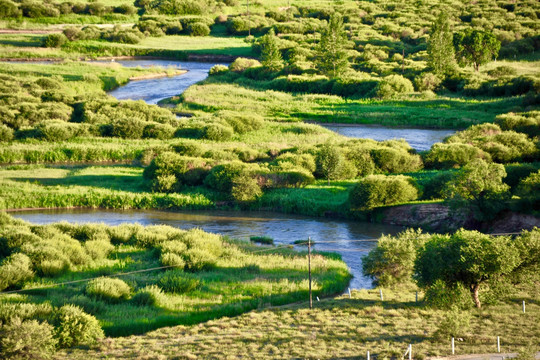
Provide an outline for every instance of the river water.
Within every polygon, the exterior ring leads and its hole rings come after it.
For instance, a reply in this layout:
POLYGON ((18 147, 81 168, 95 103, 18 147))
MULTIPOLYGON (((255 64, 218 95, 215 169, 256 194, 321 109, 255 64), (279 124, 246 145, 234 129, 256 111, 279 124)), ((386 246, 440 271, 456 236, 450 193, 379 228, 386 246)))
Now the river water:
POLYGON ((261 212, 201 211, 177 212, 155 211, 140 211, 98 210, 79 209, 75 210, 49 210, 29 211, 12 213, 12 216, 38 224, 47 224, 62 221, 66 221, 74 223, 87 223, 91 222, 104 223, 108 225, 117 225, 123 223, 139 223, 143 225, 163 224, 186 229, 197 227, 209 232, 222 234, 236 239, 247 239, 251 236, 268 236, 273 238, 276 245, 291 244, 296 240, 303 240, 309 237, 315 242, 314 249, 333 251, 339 253, 347 264, 354 277, 350 284, 350 288, 372 288, 371 280, 363 276, 361 269, 363 256, 376 245, 376 241, 365 241, 378 238, 383 234, 395 234, 402 230, 402 227, 380 224, 310 217, 297 215, 261 212), (331 243, 322 243, 322 241, 334 241, 331 243))

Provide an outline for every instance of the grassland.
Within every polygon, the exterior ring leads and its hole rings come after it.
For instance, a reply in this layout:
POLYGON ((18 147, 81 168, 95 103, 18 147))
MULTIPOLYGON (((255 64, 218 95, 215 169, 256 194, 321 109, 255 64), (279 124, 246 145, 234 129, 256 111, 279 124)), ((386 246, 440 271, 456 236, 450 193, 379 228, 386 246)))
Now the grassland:
MULTIPOLYGON (((384 301, 380 300, 378 290, 352 291, 352 299, 347 295, 315 302, 313 310, 307 309, 306 303, 273 309, 258 310, 236 317, 211 321, 195 326, 182 326, 162 329, 140 336, 104 340, 97 346, 89 350, 72 350, 62 353, 58 358, 82 359, 89 356, 100 359, 119 359, 145 357, 176 357, 180 359, 203 358, 213 359, 245 357, 258 359, 273 358, 279 359, 300 358, 365 358, 367 351, 379 359, 401 357, 406 352, 408 345, 412 343, 414 359, 425 359, 430 357, 451 355, 450 337, 444 335, 448 315, 447 311, 428 308, 421 303, 415 303, 414 288, 383 289, 384 301)), ((540 336, 539 318, 540 310, 534 299, 539 298, 538 289, 523 289, 514 297, 478 311, 462 311, 470 320, 470 328, 462 330, 456 343, 456 355, 496 352, 496 338, 501 336, 501 352, 521 352, 540 336), (529 305, 526 314, 521 313, 521 299, 525 299, 529 305)))

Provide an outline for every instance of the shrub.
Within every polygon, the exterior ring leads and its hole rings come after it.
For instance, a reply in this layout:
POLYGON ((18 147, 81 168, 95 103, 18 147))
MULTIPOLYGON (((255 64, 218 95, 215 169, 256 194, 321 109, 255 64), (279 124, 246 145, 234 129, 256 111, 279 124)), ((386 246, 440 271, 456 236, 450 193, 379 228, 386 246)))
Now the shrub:
POLYGON ((87 284, 86 289, 86 293, 91 296, 107 301, 112 302, 117 302, 128 299, 131 294, 131 290, 130 286, 121 279, 103 277, 92 280, 87 284))
POLYGON ((435 143, 427 154, 425 159, 426 167, 441 168, 452 168, 464 166, 475 159, 483 159, 490 160, 491 156, 482 150, 472 145, 463 143, 451 143, 447 144, 441 143, 435 143))
POLYGON ((376 207, 385 206, 415 200, 418 198, 418 191, 410 177, 400 175, 396 176, 374 175, 369 175, 360 181, 354 186, 349 195, 349 200, 352 210, 370 210, 376 207))
POLYGON ((162 266, 175 267, 176 267, 180 269, 184 269, 186 263, 185 262, 182 256, 176 253, 168 252, 163 252, 160 257, 160 262, 162 266))
POLYGON ((163 140, 170 139, 173 137, 175 130, 171 125, 165 124, 156 123, 152 123, 145 126, 143 131, 142 138, 151 138, 163 140))
POLYGON ((0 268, 0 291, 12 286, 19 286, 34 276, 34 273, 32 269, 32 263, 30 259, 27 255, 20 253, 15 253, 4 259, 0 268))
POLYGON ((226 141, 232 138, 234 131, 232 127, 223 125, 216 123, 208 125, 204 129, 204 138, 214 141, 226 141))
POLYGON ((229 65, 229 70, 235 72, 242 72, 249 68, 260 67, 262 66, 260 62, 254 59, 249 59, 240 57, 236 59, 229 65))
POLYGON ((210 270, 214 268, 217 262, 217 256, 210 251, 206 249, 198 248, 192 248, 185 252, 184 258, 186 262, 185 267, 186 270, 194 272, 201 271, 205 271, 210 270))
POLYGON ((407 79, 400 75, 389 75, 382 79, 379 83, 376 89, 376 95, 381 98, 391 98, 401 94, 412 93, 414 90, 412 83, 407 79))
POLYGON ((43 43, 44 47, 53 48, 58 48, 62 46, 66 43, 68 42, 68 38, 62 33, 58 34, 50 34, 45 38, 43 43))
POLYGON ((243 113, 232 111, 223 110, 216 113, 216 116, 223 120, 227 123, 233 128, 235 132, 241 134, 262 128, 264 121, 261 115, 248 113, 243 113))
POLYGON ((130 139, 139 139, 142 137, 146 124, 144 121, 133 119, 120 119, 112 122, 112 136, 130 139))
POLYGON ((13 1, 9 0, 0 0, 0 18, 6 18, 19 17, 21 14, 21 12, 13 1))
POLYGON ((504 130, 511 130, 529 135, 531 137, 540 136, 540 111, 532 111, 527 113, 509 113, 496 116, 495 123, 497 124, 504 130))
POLYGON ((257 199, 262 195, 262 191, 256 179, 246 174, 244 174, 234 177, 232 183, 231 194, 233 199, 239 202, 248 202, 253 201, 257 199))
POLYGON ((57 312, 54 320, 55 324, 55 336, 58 340, 61 347, 70 347, 84 345, 90 345, 94 343, 99 339, 104 338, 104 333, 99 324, 98 320, 93 316, 84 312, 81 308, 73 305, 63 305, 57 312))
POLYGON ((465 337, 470 329, 470 321, 472 317, 470 313, 461 309, 456 306, 452 306, 450 310, 446 311, 443 319, 440 323, 436 332, 437 336, 445 339, 453 337, 455 338, 460 337, 465 337))
POLYGON ((218 64, 216 65, 214 65, 209 71, 209 76, 222 74, 228 72, 229 68, 225 65, 218 64))
POLYGON ((165 296, 162 290, 159 286, 155 285, 149 285, 140 290, 135 294, 131 300, 133 303, 139 306, 158 306, 162 304, 165 296))
POLYGON ((393 173, 413 172, 422 168, 422 162, 419 155, 409 153, 407 150, 388 147, 382 147, 371 150, 371 154, 372 158, 377 168, 380 172, 393 173))
POLYGON ((0 326, 0 354, 2 358, 9 359, 46 359, 51 358, 55 351, 57 342, 53 335, 53 327, 45 322, 41 323, 35 320, 27 320, 23 321, 18 318, 14 318, 11 322, 0 326))
POLYGON ((426 234, 422 234, 421 230, 408 229, 395 237, 389 236, 382 236, 377 243, 377 246, 372 250, 362 260, 362 270, 364 275, 373 278, 378 286, 388 286, 411 281, 411 277, 414 269, 414 263, 417 251, 430 236, 426 234))
POLYGON ((425 199, 444 199, 446 195, 448 184, 453 180, 454 174, 449 171, 441 171, 431 178, 424 184, 422 197, 425 199))
POLYGON ((197 289, 201 286, 200 280, 199 280, 184 273, 176 271, 168 271, 161 277, 158 283, 159 287, 163 289, 165 292, 179 294, 187 293, 193 291, 197 289))
POLYGON ((0 124, 0 142, 7 142, 12 140, 14 136, 14 131, 10 128, 7 126, 3 124, 0 124))
POLYGON ((540 171, 533 173, 521 181, 518 186, 517 193, 521 198, 520 202, 522 210, 540 210, 540 171))
POLYGON ((231 163, 220 165, 214 166, 204 181, 205 185, 209 187, 218 191, 226 193, 230 193, 233 185, 233 179, 247 171, 247 166, 240 162, 231 162, 231 163))
POLYGON ((30 0, 23 0, 19 7, 25 17, 33 18, 46 17, 55 17, 59 16, 59 12, 52 4, 30 0))
POLYGON ((420 91, 433 91, 437 90, 440 85, 442 81, 437 75, 427 72, 428 73, 423 73, 417 77, 415 79, 415 85, 417 90, 420 91))
POLYGON ((189 24, 187 28, 187 33, 192 36, 208 36, 210 33, 210 29, 205 23, 199 22, 196 22, 189 24))
POLYGON ((82 31, 79 28, 71 26, 72 27, 68 27, 63 30, 63 33, 69 41, 72 41, 79 40, 82 35, 82 31))
POLYGON ((427 304, 433 307, 443 309, 450 309, 454 307, 466 308, 470 307, 470 292, 461 285, 459 284, 453 287, 448 286, 442 280, 438 280, 426 290, 424 299, 427 304))

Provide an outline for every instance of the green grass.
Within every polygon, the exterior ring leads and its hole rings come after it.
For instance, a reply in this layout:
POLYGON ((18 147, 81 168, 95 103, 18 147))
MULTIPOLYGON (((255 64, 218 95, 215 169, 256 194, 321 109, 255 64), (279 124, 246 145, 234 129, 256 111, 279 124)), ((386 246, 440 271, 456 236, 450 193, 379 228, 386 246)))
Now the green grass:
MULTIPOLYGON (((97 317, 108 336, 139 334, 161 327, 182 324, 195 324, 220 317, 237 315, 256 308, 285 304, 306 299, 308 290, 306 254, 287 249, 266 248, 264 253, 259 252, 260 248, 247 242, 224 239, 220 236, 207 234, 197 229, 182 233, 169 227, 157 226, 144 230, 140 226, 134 236, 139 238, 141 231, 151 231, 147 236, 165 235, 165 240, 183 241, 178 236, 189 235, 190 249, 199 247, 210 254, 218 253, 214 266, 190 273, 174 270, 177 275, 184 278, 195 279, 198 285, 188 289, 184 292, 162 293, 155 305, 142 306, 127 299, 112 303, 95 298, 85 293, 86 281, 38 290, 29 289, 57 283, 80 280, 159 267, 159 242, 146 248, 134 240, 116 245, 106 258, 69 266, 68 270, 56 276, 36 276, 23 285, 28 291, 11 295, 0 295, 0 304, 13 303, 49 303, 56 307, 66 304, 77 304, 97 317)), ((332 294, 343 290, 350 278, 346 265, 341 260, 315 255, 312 261, 314 292, 319 295, 332 294)), ((167 270, 157 270, 146 272, 138 272, 120 277, 131 287, 132 294, 149 285, 157 284, 167 270)), ((79 225, 80 232, 90 228, 114 231, 111 227, 95 225, 79 225)), ((40 229, 53 229, 55 225, 43 225, 40 229)), ((37 245, 34 251, 48 251, 37 245)), ((20 230, 26 225, 14 225, 20 230)), ((87 246, 81 241, 83 249, 87 246)), ((99 241, 104 241, 102 235, 99 241)))
MULTIPOLYGON (((79 349, 61 353, 61 358, 82 359, 90 357, 100 359, 119 359, 143 357, 176 357, 182 359, 207 358, 211 359, 224 358, 280 359, 301 358, 330 359, 339 358, 364 359, 368 350, 377 359, 392 358, 401 358, 407 349, 408 345, 412 344, 414 359, 451 355, 449 338, 435 335, 446 315, 446 311, 425 307, 423 303, 415 303, 415 288, 383 289, 385 302, 380 301, 378 289, 353 291, 351 300, 348 295, 314 302, 314 309, 309 311, 307 302, 296 305, 255 311, 236 317, 210 321, 197 326, 181 326, 161 329, 136 338, 130 337, 105 340, 89 350, 79 349)), ((507 297, 498 304, 487 306, 480 311, 471 310, 471 328, 463 333, 456 342, 456 355, 491 353, 496 352, 496 338, 501 336, 501 352, 520 352, 533 341, 533 349, 539 351, 537 340, 540 336, 540 307, 534 299, 539 299, 538 289, 533 287, 517 289, 515 297, 507 297), (521 313, 521 299, 526 299, 528 306, 526 314, 521 313)))

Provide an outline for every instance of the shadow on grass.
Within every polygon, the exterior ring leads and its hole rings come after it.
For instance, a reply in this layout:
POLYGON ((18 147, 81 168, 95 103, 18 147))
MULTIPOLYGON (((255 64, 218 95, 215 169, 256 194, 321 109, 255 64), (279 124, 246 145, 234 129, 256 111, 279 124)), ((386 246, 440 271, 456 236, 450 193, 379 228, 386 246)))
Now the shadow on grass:
POLYGON ((112 190, 117 190, 133 192, 145 192, 149 190, 145 181, 140 176, 114 175, 75 175, 62 178, 10 178, 9 180, 24 182, 37 182, 42 185, 47 186, 80 186, 95 187, 112 190))

